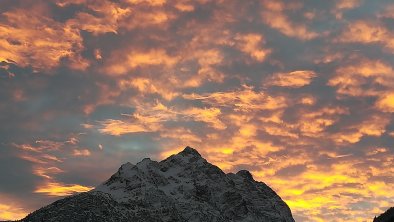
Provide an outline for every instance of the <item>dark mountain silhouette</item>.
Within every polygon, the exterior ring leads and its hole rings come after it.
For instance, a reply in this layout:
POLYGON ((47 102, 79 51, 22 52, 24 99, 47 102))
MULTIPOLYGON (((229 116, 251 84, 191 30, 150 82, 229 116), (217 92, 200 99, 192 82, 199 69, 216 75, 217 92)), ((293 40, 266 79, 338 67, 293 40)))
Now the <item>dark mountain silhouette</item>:
POLYGON ((374 218, 373 222, 394 222, 394 207, 392 207, 385 212, 379 216, 374 218))
POLYGON ((180 221, 197 222, 201 221, 208 222, 226 222, 230 221, 255 222, 294 222, 290 209, 275 192, 264 183, 255 181, 249 171, 243 170, 236 173, 225 174, 221 169, 209 163, 193 148, 186 147, 183 151, 160 162, 152 161, 148 157, 135 165, 129 163, 123 164, 115 174, 111 176, 108 180, 91 191, 67 197, 55 202, 32 213, 21 221, 26 222, 63 222, 92 221, 121 222, 125 221, 142 222, 176 222, 180 221))

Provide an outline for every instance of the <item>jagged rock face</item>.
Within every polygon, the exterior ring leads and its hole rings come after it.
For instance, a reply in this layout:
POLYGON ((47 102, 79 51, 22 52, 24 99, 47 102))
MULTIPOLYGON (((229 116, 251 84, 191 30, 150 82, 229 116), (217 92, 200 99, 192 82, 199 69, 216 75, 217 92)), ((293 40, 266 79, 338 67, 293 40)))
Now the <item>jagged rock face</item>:
POLYGON ((225 222, 229 221, 256 222, 294 222, 289 208, 273 190, 263 183, 255 181, 248 171, 242 170, 235 174, 231 173, 226 174, 217 167, 209 163, 194 149, 187 147, 185 150, 160 162, 145 159, 135 165, 128 163, 122 165, 118 171, 107 181, 93 190, 88 192, 66 198, 39 210, 25 218, 23 221, 127 221, 138 222, 142 221, 169 222, 181 221, 196 222, 225 222))

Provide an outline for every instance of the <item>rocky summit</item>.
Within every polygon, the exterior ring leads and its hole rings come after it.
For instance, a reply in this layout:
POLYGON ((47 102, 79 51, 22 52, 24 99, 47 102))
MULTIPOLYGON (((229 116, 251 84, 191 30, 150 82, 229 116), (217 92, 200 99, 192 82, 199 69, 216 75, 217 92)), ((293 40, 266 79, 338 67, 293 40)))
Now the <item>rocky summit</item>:
POLYGON ((134 165, 130 163, 123 164, 115 174, 111 176, 108 180, 91 191, 67 197, 55 202, 32 213, 21 221, 28 222, 80 222, 96 221, 115 222, 129 221, 134 222, 176 222, 180 221, 199 222, 293 222, 291 211, 284 201, 269 187, 265 183, 256 181, 248 171, 242 170, 236 173, 225 173, 216 166, 209 163, 193 148, 186 147, 183 151, 159 162, 147 158, 134 165))

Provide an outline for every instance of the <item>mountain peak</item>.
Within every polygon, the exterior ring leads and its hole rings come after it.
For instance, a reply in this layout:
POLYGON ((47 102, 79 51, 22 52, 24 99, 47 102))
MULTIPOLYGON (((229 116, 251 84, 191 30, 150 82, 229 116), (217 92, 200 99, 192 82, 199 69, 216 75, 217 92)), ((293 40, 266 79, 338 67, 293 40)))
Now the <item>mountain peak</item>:
POLYGON ((197 150, 189 146, 186 146, 183 151, 182 151, 179 153, 178 154, 186 156, 184 155, 192 155, 194 156, 201 157, 201 156, 197 150))
POLYGON ((254 181, 252 174, 248 171, 246 170, 241 170, 237 172, 236 175, 238 175, 244 178, 245 179, 249 180, 250 181, 254 181))
POLYGON ((21 222, 37 222, 44 221, 49 222, 68 221, 72 222, 81 221, 124 221, 147 222, 223 221, 246 222, 252 221, 259 222, 271 221, 294 222, 291 211, 283 200, 270 188, 263 183, 255 181, 248 171, 242 170, 235 174, 231 173, 226 174, 221 169, 205 160, 196 149, 187 146, 184 150, 179 153, 159 162, 146 158, 134 165, 130 163, 123 164, 120 169, 105 182, 91 191, 62 199, 29 215, 21 222))

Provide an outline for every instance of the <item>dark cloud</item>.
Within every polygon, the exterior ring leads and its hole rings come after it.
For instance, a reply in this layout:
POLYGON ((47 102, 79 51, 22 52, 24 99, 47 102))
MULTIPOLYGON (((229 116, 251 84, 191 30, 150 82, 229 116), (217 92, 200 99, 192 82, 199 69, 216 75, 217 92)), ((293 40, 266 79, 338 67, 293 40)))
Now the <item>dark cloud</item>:
POLYGON ((308 168, 304 165, 295 165, 287 167, 286 167, 279 170, 275 173, 276 176, 283 177, 289 177, 296 176, 306 171, 307 169, 308 168))

